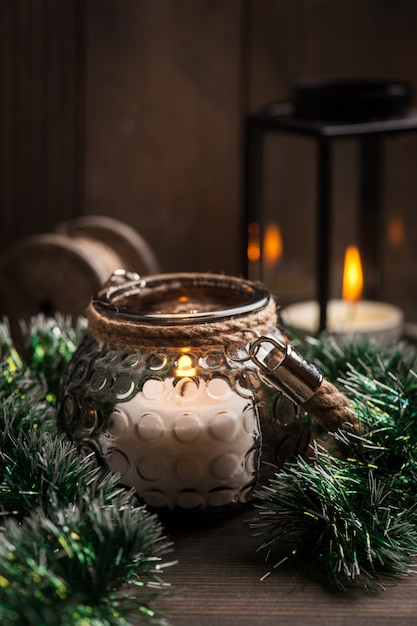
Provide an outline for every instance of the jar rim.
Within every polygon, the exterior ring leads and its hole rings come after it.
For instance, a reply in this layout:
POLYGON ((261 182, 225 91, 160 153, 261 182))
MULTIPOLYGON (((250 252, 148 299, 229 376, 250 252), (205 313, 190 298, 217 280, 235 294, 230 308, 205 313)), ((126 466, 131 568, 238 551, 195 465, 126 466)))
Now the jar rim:
POLYGON ((116 320, 150 325, 169 326, 183 326, 221 321, 250 314, 265 308, 270 301, 270 294, 263 285, 241 278, 221 274, 203 273, 177 273, 150 275, 142 277, 128 272, 115 272, 105 287, 93 298, 91 303, 98 313, 116 320), (195 300, 188 300, 187 294, 192 294, 195 300))

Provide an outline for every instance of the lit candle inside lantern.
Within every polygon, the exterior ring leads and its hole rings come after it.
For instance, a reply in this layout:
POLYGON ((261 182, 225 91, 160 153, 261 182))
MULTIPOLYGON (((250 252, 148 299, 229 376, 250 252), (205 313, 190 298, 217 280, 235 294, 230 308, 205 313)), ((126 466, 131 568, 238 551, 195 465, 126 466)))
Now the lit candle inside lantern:
MULTIPOLYGON (((403 321, 402 311, 398 307, 385 303, 360 300, 363 286, 363 278, 359 250, 352 246, 346 250, 343 280, 343 300, 330 300, 327 307, 327 328, 330 333, 337 335, 359 336, 385 343, 398 340, 402 333, 403 321)), ((319 325, 319 304, 313 300, 294 304, 287 307, 282 313, 282 319, 288 326, 306 333, 316 333, 319 325)))

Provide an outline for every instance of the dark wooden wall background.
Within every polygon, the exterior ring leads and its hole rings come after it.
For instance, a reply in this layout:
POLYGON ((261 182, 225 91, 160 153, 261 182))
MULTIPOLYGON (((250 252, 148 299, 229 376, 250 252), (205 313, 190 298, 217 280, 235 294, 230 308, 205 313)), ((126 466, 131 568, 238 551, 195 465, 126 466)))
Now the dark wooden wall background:
POLYGON ((56 222, 83 211, 84 180, 84 115, 85 103, 84 78, 83 5, 80 1, 7 0, 0 3, 1 88, 0 95, 1 218, 0 243, 2 249, 18 238, 34 233, 45 232, 55 228, 56 222))
MULTIPOLYGON (((417 87, 417 3, 409 0, 193 0, 4 0, 0 4, 1 86, 0 103, 1 145, 0 181, 1 185, 0 246, 3 251, 14 241, 29 234, 53 231, 58 222, 83 214, 108 214, 135 227, 151 244, 165 271, 185 270, 238 272, 241 236, 243 123, 245 114, 272 100, 288 98, 297 79, 318 75, 405 79, 417 87)), ((271 140, 271 177, 278 164, 283 171, 281 189, 271 184, 267 202, 272 210, 284 202, 284 214, 299 210, 306 227, 299 234, 308 250, 311 243, 312 216, 310 210, 313 179, 310 148, 288 143, 282 157, 271 140)), ((389 202, 412 216, 417 198, 412 186, 417 147, 410 139, 403 139, 390 159, 389 202)), ((340 217, 336 221, 336 242, 343 237, 351 220, 351 145, 336 155, 343 167, 337 181, 342 193, 340 217)), ((404 284, 414 280, 415 257, 398 257, 405 270, 404 284)))

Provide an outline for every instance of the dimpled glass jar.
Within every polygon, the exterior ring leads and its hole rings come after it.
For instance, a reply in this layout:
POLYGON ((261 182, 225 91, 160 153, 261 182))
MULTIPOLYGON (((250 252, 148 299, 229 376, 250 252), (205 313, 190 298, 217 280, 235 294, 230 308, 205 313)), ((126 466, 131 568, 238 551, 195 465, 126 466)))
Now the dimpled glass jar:
MULTIPOLYGON (((58 414, 60 425, 82 448, 95 452, 99 460, 121 476, 122 483, 133 488, 150 507, 191 509, 224 506, 247 502, 259 477, 262 444, 261 407, 286 418, 276 422, 288 431, 293 423, 296 407, 263 382, 252 364, 232 358, 232 353, 244 346, 253 331, 274 332, 276 321, 275 303, 264 289, 247 281, 209 274, 168 274, 142 278, 125 272, 116 272, 100 294, 93 298, 88 311, 89 333, 78 349, 68 367, 58 414)), ((309 433, 297 423, 297 437, 309 438, 309 433)))

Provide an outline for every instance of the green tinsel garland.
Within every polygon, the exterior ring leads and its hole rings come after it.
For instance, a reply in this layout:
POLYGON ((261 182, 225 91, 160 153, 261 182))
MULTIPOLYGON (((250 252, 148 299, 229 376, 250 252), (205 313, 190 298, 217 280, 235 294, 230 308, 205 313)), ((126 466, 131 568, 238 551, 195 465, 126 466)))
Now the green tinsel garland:
POLYGON ((97 469, 92 459, 80 456, 74 445, 56 431, 55 405, 64 369, 85 330, 81 321, 74 329, 66 319, 50 320, 38 317, 27 330, 30 346, 28 361, 24 362, 14 348, 7 324, 0 324, 0 513, 3 520, 0 535, 0 623, 4 626, 40 625, 45 626, 124 626, 141 623, 164 624, 164 620, 157 610, 157 601, 164 587, 160 578, 164 558, 170 547, 159 521, 136 502, 133 494, 120 487, 115 476, 97 469), (121 591, 122 585, 134 587, 134 595, 121 591))
POLYGON ((330 583, 341 590, 353 584, 371 590, 383 588, 383 578, 405 576, 413 571, 413 560, 417 553, 417 356, 415 350, 404 345, 388 348, 362 341, 340 343, 330 337, 324 336, 299 347, 350 399, 363 426, 362 436, 339 431, 333 435, 349 448, 347 458, 339 459, 317 445, 312 463, 296 459, 286 465, 258 493, 257 518, 252 522, 253 532, 262 539, 260 550, 267 550, 269 559, 274 552, 280 553, 279 559, 272 565, 271 572, 281 563, 302 554, 307 561, 305 574, 323 572, 330 583), (287 553, 282 557, 282 547, 290 543, 287 553))
MULTIPOLYGON (((62 373, 86 329, 82 319, 75 328, 65 319, 49 320, 39 316, 28 327, 29 355, 25 361, 15 350, 6 323, 0 324, 0 513, 3 519, 0 535, 0 621, 1 625, 84 626, 125 626, 142 622, 165 623, 156 607, 164 586, 160 578, 164 557, 171 547, 158 520, 137 503, 133 494, 119 487, 117 477, 96 468, 91 458, 84 458, 56 429, 56 400, 62 381, 62 373), (134 596, 119 590, 134 585, 134 596)), ((256 516, 251 525, 271 563, 271 572, 288 559, 301 555, 307 564, 305 574, 323 573, 327 581, 341 590, 352 584, 372 591, 382 587, 385 576, 401 577, 411 572, 417 551, 417 352, 404 345, 388 348, 362 341, 341 343, 325 335, 318 339, 311 338, 298 349, 349 396, 363 426, 363 434, 339 432, 333 435, 347 446, 350 454, 342 459, 317 446, 311 463, 298 458, 286 464, 256 493, 256 516)))

